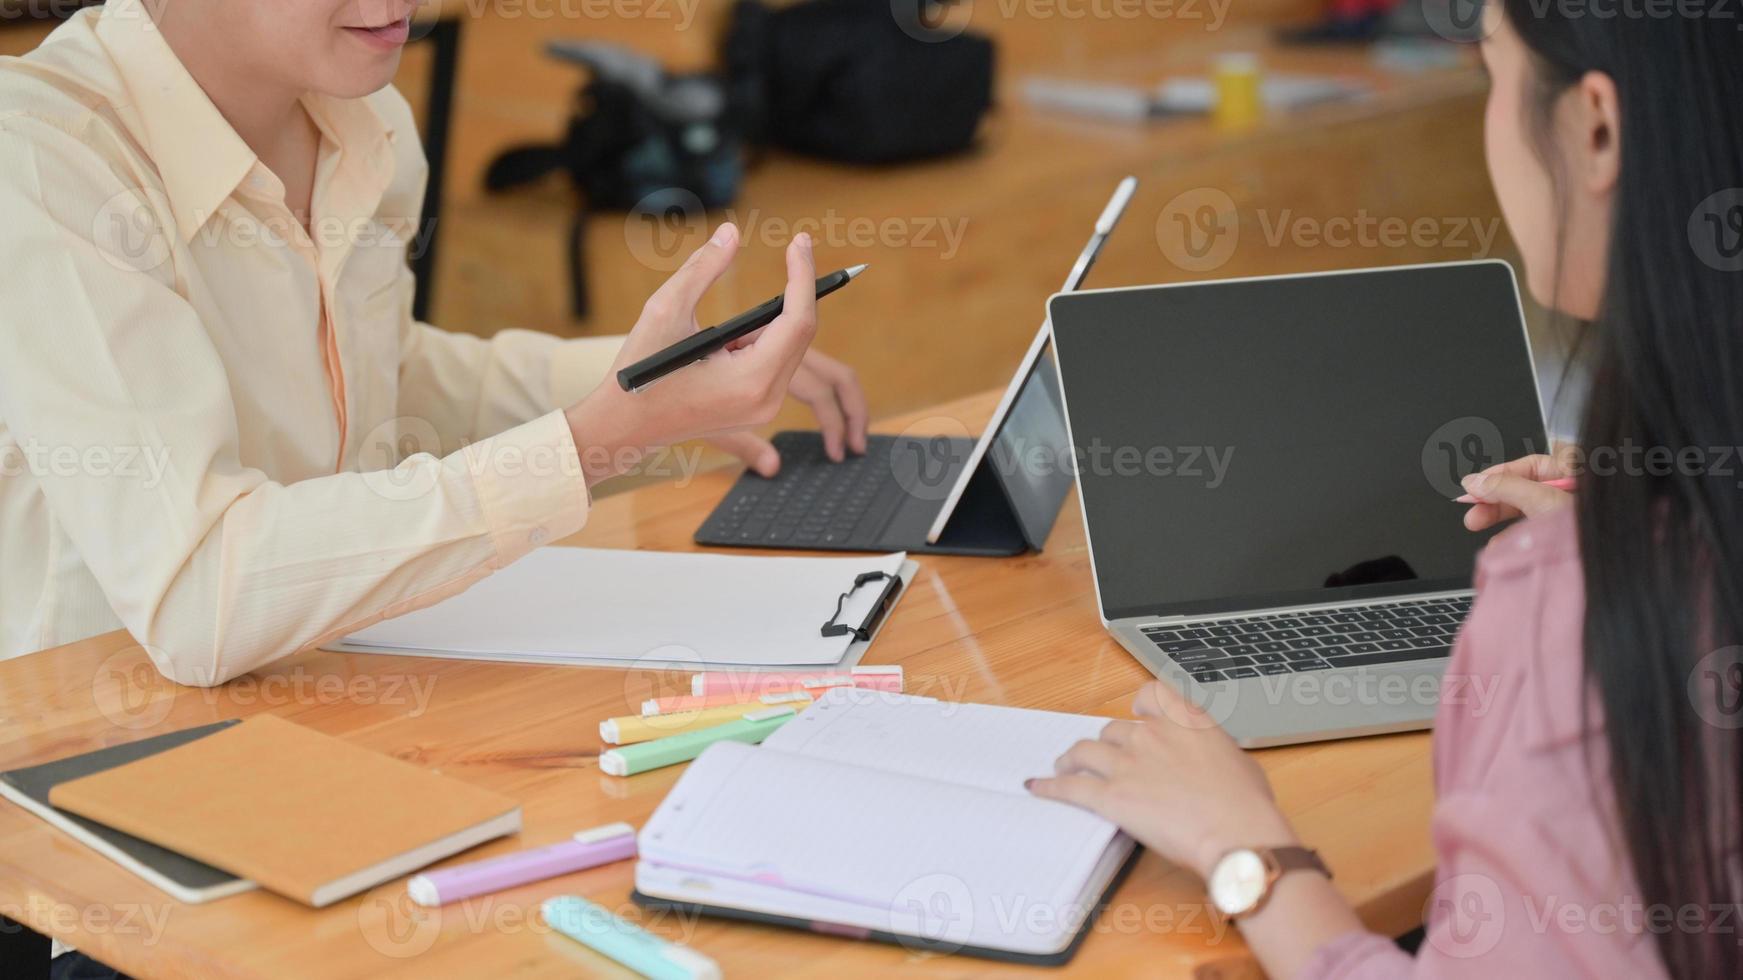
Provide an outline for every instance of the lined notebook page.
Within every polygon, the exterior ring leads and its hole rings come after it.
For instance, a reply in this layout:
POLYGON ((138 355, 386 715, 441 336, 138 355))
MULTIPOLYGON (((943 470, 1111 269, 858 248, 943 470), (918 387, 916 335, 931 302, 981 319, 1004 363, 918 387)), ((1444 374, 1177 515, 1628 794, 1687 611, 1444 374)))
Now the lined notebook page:
POLYGON ((794 897, 793 914, 804 915, 805 897, 853 902, 889 919, 884 928, 909 933, 915 916, 935 912, 940 895, 965 907, 952 910, 952 922, 968 931, 961 939, 978 945, 1050 947, 1056 935, 1075 926, 1073 905, 1115 833, 1114 826, 1087 812, 1058 803, 855 767, 726 741, 712 746, 689 768, 638 837, 642 860, 715 876, 779 886, 794 897), (1034 909, 1048 910, 1041 920, 1060 927, 1033 935, 1034 909))
POLYGON ((1110 719, 1089 716, 978 704, 953 703, 849 688, 835 689, 765 741, 765 748, 843 763, 920 776, 944 782, 1027 796, 1023 783, 1028 778, 1053 774, 1054 760, 1077 741, 1097 737, 1110 719))

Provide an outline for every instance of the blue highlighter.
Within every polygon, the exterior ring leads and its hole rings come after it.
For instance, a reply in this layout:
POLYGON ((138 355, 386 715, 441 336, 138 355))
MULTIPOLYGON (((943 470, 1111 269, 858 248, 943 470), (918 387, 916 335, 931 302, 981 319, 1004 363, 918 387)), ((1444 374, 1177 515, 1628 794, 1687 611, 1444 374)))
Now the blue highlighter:
POLYGON ((595 951, 652 980, 720 980, 722 972, 712 959, 690 948, 667 941, 623 919, 602 906, 577 896, 557 896, 545 901, 541 907, 543 919, 556 930, 595 951))

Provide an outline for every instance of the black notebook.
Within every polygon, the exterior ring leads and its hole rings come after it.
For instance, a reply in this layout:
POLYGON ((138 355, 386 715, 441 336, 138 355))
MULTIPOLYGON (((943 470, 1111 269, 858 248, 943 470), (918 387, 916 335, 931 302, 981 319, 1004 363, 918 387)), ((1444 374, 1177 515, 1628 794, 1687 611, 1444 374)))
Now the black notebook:
POLYGON ((255 883, 143 840, 49 805, 50 790, 57 784, 121 766, 177 747, 237 724, 239 720, 229 720, 169 733, 33 766, 0 773, 0 794, 27 809, 181 901, 196 904, 255 888, 255 883))

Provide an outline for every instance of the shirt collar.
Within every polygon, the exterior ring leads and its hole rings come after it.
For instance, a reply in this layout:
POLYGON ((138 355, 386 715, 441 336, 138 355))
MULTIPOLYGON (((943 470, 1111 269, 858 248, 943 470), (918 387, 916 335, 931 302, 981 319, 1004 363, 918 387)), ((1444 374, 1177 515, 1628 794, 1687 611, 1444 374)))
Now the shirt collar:
MULTIPOLYGON (((98 20, 96 35, 117 68, 129 103, 116 106, 125 124, 147 149, 157 168, 182 241, 189 242, 259 164, 258 157, 234 130, 165 41, 141 0, 109 0, 98 20)), ((395 134, 367 102, 310 95, 304 100, 318 126, 345 151, 355 150, 367 162, 384 161, 391 169, 391 154, 384 149, 395 134)), ((383 187, 391 173, 377 178, 383 187)))

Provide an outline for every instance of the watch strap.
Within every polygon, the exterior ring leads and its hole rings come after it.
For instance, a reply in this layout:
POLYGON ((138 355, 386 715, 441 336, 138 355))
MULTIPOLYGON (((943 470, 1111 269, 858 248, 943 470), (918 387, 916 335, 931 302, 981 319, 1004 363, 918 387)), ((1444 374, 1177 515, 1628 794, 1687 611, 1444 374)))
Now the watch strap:
POLYGON ((1293 845, 1261 849, 1260 853, 1268 857, 1269 861, 1279 874, 1297 870, 1309 870, 1321 872, 1329 879, 1333 877, 1329 868, 1315 850, 1302 846, 1293 845))

